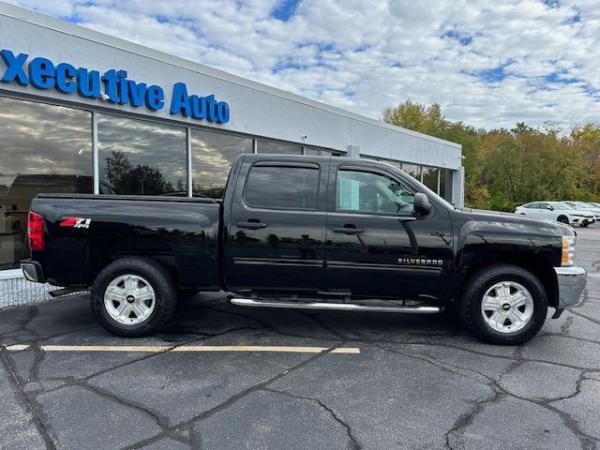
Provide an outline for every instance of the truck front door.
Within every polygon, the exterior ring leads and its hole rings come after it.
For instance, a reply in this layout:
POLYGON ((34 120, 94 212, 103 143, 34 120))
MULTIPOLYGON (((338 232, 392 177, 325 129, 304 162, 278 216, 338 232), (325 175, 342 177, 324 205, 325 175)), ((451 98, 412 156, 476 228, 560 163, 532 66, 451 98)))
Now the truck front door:
POLYGON ((327 252, 326 285, 328 290, 348 295, 371 298, 419 298, 442 297, 447 274, 452 262, 452 234, 449 213, 445 208, 434 208, 427 217, 418 218, 413 214, 414 190, 395 171, 367 165, 339 163, 332 160, 330 169, 327 226, 327 252))
POLYGON ((328 169, 328 159, 320 159, 315 162, 308 162, 300 157, 294 158, 247 156, 241 167, 229 208, 225 215, 224 265, 225 283, 229 289, 238 292, 258 291, 262 293, 271 292, 275 295, 279 292, 305 293, 310 296, 323 289, 324 279, 326 196, 328 169))

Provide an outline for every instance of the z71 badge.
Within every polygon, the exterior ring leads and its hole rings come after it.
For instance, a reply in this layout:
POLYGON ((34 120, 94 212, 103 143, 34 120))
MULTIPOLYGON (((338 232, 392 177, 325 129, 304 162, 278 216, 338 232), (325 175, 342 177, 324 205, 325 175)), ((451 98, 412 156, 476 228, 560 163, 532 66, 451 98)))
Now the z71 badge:
POLYGON ((91 223, 91 218, 68 217, 61 221, 59 227, 81 228, 88 229, 91 223))
POLYGON ((398 264, 408 265, 431 266, 443 266, 443 260, 439 259, 415 258, 398 258, 398 264))

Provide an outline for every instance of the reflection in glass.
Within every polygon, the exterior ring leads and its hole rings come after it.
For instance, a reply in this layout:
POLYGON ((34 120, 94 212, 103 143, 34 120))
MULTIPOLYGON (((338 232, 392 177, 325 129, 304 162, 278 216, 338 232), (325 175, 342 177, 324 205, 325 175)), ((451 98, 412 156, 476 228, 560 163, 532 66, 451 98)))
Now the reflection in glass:
POLYGON ((235 136, 223 133, 192 129, 192 170, 193 176, 192 187, 195 195, 213 198, 222 198, 225 186, 233 159, 241 153, 253 153, 253 139, 235 136))
POLYGON ((423 170, 422 177, 423 178, 422 182, 434 192, 438 193, 439 189, 439 173, 440 169, 439 168, 423 166, 423 170))
POLYGON ((98 141, 101 193, 113 193, 125 195, 187 195, 186 132, 184 128, 138 120, 101 114, 98 119, 98 141))
POLYGON ((402 163, 401 167, 403 171, 407 173, 407 174, 420 181, 421 179, 421 166, 413 164, 407 163, 402 163))
POLYGON ((91 113, 52 105, 0 97, 0 269, 16 266, 23 257, 29 256, 26 240, 27 213, 30 206, 31 199, 39 193, 92 193, 92 174, 91 113))
POLYGON ((296 144, 279 141, 264 139, 258 139, 257 146, 257 152, 265 154, 295 154, 299 155, 302 154, 302 145, 296 144))

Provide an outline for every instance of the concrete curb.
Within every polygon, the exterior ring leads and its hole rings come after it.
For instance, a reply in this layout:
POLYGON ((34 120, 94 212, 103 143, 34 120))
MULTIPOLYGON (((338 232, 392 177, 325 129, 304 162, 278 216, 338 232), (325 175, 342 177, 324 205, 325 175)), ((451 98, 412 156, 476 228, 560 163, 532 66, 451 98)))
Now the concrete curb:
POLYGON ((49 292, 57 288, 48 284, 42 284, 30 282, 25 279, 20 269, 8 270, 0 271, 0 309, 17 306, 34 304, 44 302, 50 300, 49 292))

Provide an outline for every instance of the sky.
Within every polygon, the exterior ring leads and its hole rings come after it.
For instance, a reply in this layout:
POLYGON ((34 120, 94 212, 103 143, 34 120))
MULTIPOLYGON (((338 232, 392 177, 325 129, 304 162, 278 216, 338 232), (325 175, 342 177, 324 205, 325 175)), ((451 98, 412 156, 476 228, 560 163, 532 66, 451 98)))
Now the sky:
POLYGON ((600 126, 600 10, 598 0, 534 0, 512 1, 494 0, 171 0, 165 1, 129 0, 9 0, 15 4, 241 76, 377 119, 381 118, 384 107, 397 105, 406 100, 426 104, 439 103, 448 119, 486 128, 510 127, 521 120, 534 127, 548 123, 566 130, 590 122, 600 126))

